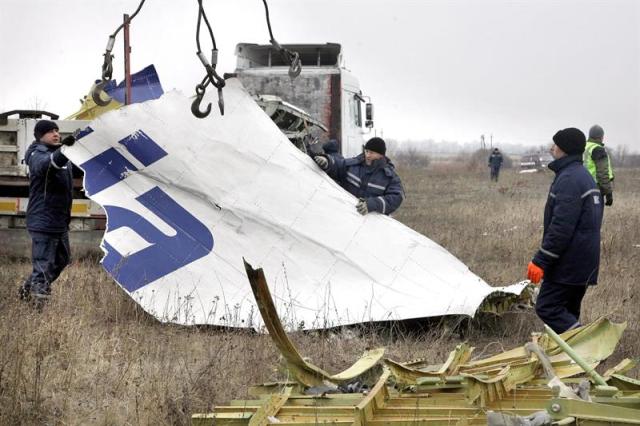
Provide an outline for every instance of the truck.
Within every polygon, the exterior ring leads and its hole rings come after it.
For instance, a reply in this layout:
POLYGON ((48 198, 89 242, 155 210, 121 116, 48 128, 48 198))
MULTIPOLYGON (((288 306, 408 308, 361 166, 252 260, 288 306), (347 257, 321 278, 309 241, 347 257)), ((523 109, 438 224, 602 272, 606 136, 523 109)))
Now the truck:
MULTIPOLYGON (((225 77, 237 77, 257 102, 292 143, 305 152, 320 151, 323 143, 335 139, 343 156, 353 156, 362 152, 363 136, 373 128, 373 105, 360 89, 358 80, 344 65, 341 45, 336 43, 282 45, 287 49, 298 52, 302 67, 301 73, 293 80, 288 73, 289 65, 271 43, 264 45, 241 43, 236 46, 237 62, 235 72, 225 77)), ((36 122, 43 117, 54 121, 58 124, 62 138, 76 129, 87 126, 94 117, 113 108, 113 104, 104 107, 92 104, 91 96, 86 96, 80 110, 67 119, 60 120, 58 115, 46 111, 30 110, 14 110, 0 114, 0 237, 3 242, 0 246, 0 255, 26 257, 30 252, 30 240, 25 228, 29 189, 28 169, 23 160, 25 152, 33 140, 33 130, 36 122)), ((99 244, 106 226, 106 216, 100 206, 86 197, 82 187, 82 170, 74 167, 74 196, 70 229, 70 239, 74 255, 100 254, 99 244)))
POLYGON ((536 153, 531 153, 523 155, 520 160, 520 168, 519 173, 533 173, 540 172, 546 170, 548 164, 553 161, 553 157, 549 153, 545 152, 540 152, 536 153))
MULTIPOLYGON (((302 70, 299 76, 292 80, 288 73, 289 66, 271 44, 264 45, 241 43, 236 46, 237 67, 234 74, 248 91, 286 134, 290 124, 290 120, 279 120, 279 116, 284 118, 283 110, 292 105, 307 114, 313 119, 312 126, 307 126, 311 144, 335 140, 341 152, 345 157, 354 156, 362 152, 363 135, 373 127, 373 105, 361 91, 358 80, 344 65, 341 45, 336 43, 314 44, 297 44, 283 45, 284 48, 298 53, 302 64, 302 70), (269 103, 283 102, 282 107, 272 111, 266 108, 269 103)), ((298 127, 305 127, 304 119, 299 115, 298 127)))

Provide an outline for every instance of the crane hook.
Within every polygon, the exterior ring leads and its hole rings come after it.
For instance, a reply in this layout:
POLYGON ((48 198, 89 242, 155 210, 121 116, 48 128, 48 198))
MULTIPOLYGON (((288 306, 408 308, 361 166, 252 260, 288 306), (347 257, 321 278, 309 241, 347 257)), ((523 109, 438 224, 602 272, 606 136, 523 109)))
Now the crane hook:
POLYGON ((193 102, 191 106, 191 111, 194 116, 198 118, 205 118, 210 114, 211 110, 211 103, 208 104, 205 111, 200 111, 200 105, 203 99, 205 92, 205 87, 201 84, 196 85, 196 97, 193 102))
POLYGON ((298 52, 291 52, 290 55, 291 60, 290 65, 288 72, 289 75, 292 80, 299 76, 302 68, 300 59, 299 54, 298 52))
POLYGON ((111 102, 112 98, 105 93, 104 88, 107 83, 104 79, 99 82, 95 83, 91 91, 91 95, 92 99, 97 105, 102 107, 107 106, 111 102), (103 95, 104 92, 104 96, 103 95))

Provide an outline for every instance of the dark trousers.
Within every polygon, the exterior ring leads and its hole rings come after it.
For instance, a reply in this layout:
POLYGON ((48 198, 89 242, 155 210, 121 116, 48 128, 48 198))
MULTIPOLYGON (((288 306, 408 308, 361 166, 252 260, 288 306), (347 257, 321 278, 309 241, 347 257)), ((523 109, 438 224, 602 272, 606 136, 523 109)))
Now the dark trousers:
POLYGON ((491 167, 490 178, 492 180, 498 181, 499 174, 500 170, 500 167, 491 167))
POLYGON ((30 294, 49 295, 51 292, 51 285, 58 277, 62 271, 70 263, 70 249, 68 232, 60 233, 50 233, 29 231, 32 241, 32 272, 23 285, 21 293, 26 295, 30 294))
POLYGON ((587 286, 581 286, 560 284, 551 282, 543 281, 536 303, 536 313, 542 321, 557 333, 561 333, 580 325, 579 320, 582 300, 587 290, 587 286))

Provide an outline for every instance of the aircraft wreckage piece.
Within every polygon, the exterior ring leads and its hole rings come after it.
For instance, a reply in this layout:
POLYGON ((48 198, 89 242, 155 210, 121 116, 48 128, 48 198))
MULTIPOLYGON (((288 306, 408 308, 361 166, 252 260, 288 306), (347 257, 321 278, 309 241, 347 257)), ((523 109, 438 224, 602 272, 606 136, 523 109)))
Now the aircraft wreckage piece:
POLYGON ((265 325, 274 343, 281 353, 291 374, 302 384, 306 386, 327 386, 337 388, 336 384, 348 381, 363 374, 375 366, 384 354, 384 347, 366 351, 360 359, 349 368, 338 374, 331 375, 318 367, 304 360, 288 337, 280 321, 262 269, 254 270, 245 260, 244 264, 254 296, 265 325))
MULTIPOLYGON (((484 359, 466 362, 474 349, 465 344, 461 344, 451 354, 447 362, 439 369, 434 372, 425 360, 402 364, 386 358, 385 363, 391 370, 400 383, 409 384, 419 383, 429 378, 440 378, 459 374, 477 378, 493 376, 492 380, 498 377, 506 377, 504 367, 532 370, 524 366, 532 360, 528 344, 484 359)), ((627 324, 614 324, 604 317, 588 325, 566 332, 560 336, 572 349, 580 357, 585 360, 592 369, 612 354, 627 324)), ((561 378, 566 378, 585 371, 577 364, 572 362, 571 357, 561 349, 556 341, 545 334, 538 338, 536 344, 547 357, 555 375, 561 378)))
MULTIPOLYGON (((397 320, 447 315, 474 315, 486 299, 486 310, 503 309, 516 302, 526 283, 492 288, 440 245, 391 218, 377 213, 360 216, 354 207, 357 200, 326 175, 311 158, 295 148, 236 79, 229 79, 225 88, 225 116, 214 110, 205 121, 190 115, 190 99, 175 91, 164 94, 161 98, 111 111, 94 119, 73 147, 63 147, 64 153, 85 171, 86 193, 107 211, 107 228, 102 244, 105 255, 101 264, 138 304, 161 321, 185 324, 208 324, 236 327, 260 327, 252 295, 246 281, 242 259, 262 266, 270 279, 271 292, 281 312, 288 312, 284 324, 290 328, 316 329, 363 322, 397 320)), ((215 101, 208 94, 202 102, 215 101)))
MULTIPOLYGON (((612 392, 599 392, 597 385, 590 393, 561 398, 558 386, 551 388, 547 380, 541 378, 537 356, 533 356, 527 362, 507 361, 505 366, 496 372, 489 370, 485 373, 463 374, 456 376, 431 377, 417 380, 413 386, 399 386, 393 369, 385 369, 369 391, 354 393, 335 393, 309 394, 309 388, 301 384, 285 383, 254 387, 250 393, 260 398, 252 400, 233 400, 229 406, 219 406, 211 413, 192 415, 192 425, 261 425, 274 424, 299 425, 316 425, 321 423, 359 425, 407 425, 424 424, 440 426, 455 425, 523 426, 530 425, 640 425, 640 382, 623 376, 616 382, 627 385, 612 392), (502 384, 483 388, 477 384, 502 384)), ((572 388, 583 384, 587 377, 584 373, 577 377, 563 380, 562 385, 572 388)), ((425 366, 427 370, 444 372, 456 363, 425 366)), ((581 331, 586 340, 598 340, 598 334, 584 327, 581 331)), ((454 359, 464 351, 459 347, 451 353, 454 359)))
POLYGON ((331 388, 317 393, 313 386, 305 383, 307 376, 297 374, 301 359, 295 347, 285 334, 270 296, 263 272, 244 264, 262 314, 273 340, 282 353, 291 376, 298 378, 298 382, 271 383, 251 388, 249 393, 259 399, 234 400, 227 406, 217 406, 214 412, 192 415, 192 424, 197 426, 212 425, 220 426, 237 425, 263 426, 268 424, 305 425, 330 424, 343 425, 414 425, 419 424, 440 426, 463 425, 515 426, 574 425, 640 425, 640 382, 618 374, 634 366, 634 361, 625 360, 604 374, 609 386, 595 386, 590 392, 589 377, 581 368, 575 369, 577 376, 560 381, 555 370, 565 367, 569 361, 561 357, 566 343, 573 357, 592 349, 596 352, 589 360, 596 365, 614 351, 624 326, 602 319, 584 327, 565 333, 555 340, 546 335, 535 336, 534 341, 523 346, 487 358, 470 361, 473 349, 465 344, 458 345, 443 364, 429 365, 424 359, 402 363, 384 360, 385 367, 367 392, 335 393, 331 388), (567 387, 570 397, 563 397, 561 386, 567 387), (556 381, 549 380, 551 374, 556 381))

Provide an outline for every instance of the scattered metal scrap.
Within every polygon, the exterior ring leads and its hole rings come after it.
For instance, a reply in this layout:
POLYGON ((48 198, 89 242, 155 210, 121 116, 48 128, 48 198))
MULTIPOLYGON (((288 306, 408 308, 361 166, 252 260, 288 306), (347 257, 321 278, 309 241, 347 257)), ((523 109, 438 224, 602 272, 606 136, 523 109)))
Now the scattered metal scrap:
POLYGON ((525 310, 533 306, 533 302, 537 297, 537 289, 531 285, 524 289, 520 294, 515 294, 497 291, 487 296, 479 307, 477 311, 483 313, 487 313, 499 315, 509 312, 525 310))
POLYGON ((604 318, 586 326, 557 335, 551 331, 533 337, 532 342, 487 358, 472 360, 473 348, 464 343, 457 346, 443 364, 432 365, 423 359, 404 363, 382 358, 383 348, 371 351, 342 373, 331 375, 304 360, 286 334, 277 314, 262 269, 255 270, 245 262, 245 266, 253 292, 267 328, 286 363, 286 367, 295 381, 254 386, 249 393, 257 399, 231 401, 230 405, 217 407, 213 413, 192 415, 193 425, 265 425, 270 424, 305 425, 322 423, 364 425, 389 425, 393 424, 525 426, 530 425, 640 425, 640 381, 622 375, 636 365, 636 360, 626 359, 600 376, 593 369, 614 352, 626 324, 615 324, 604 318), (339 390, 338 385, 373 371, 379 360, 384 366, 370 391, 351 393, 333 393, 307 394, 310 387, 323 386, 339 390))
POLYGON ((283 100, 280 97, 272 95, 257 95, 256 102, 274 122, 290 141, 301 150, 307 154, 307 146, 313 143, 312 129, 317 128, 324 132, 328 132, 327 127, 320 121, 315 119, 307 112, 283 100))
POLYGON ((336 389, 338 384, 347 382, 363 374, 375 366, 381 359, 384 354, 384 348, 374 349, 367 352, 349 368, 338 374, 331 375, 318 367, 304 360, 288 337, 280 321, 262 270, 255 270, 245 261, 245 268, 259 309, 266 327, 276 346, 280 351, 286 363, 287 369, 299 383, 307 387, 318 386, 326 386, 336 389))

